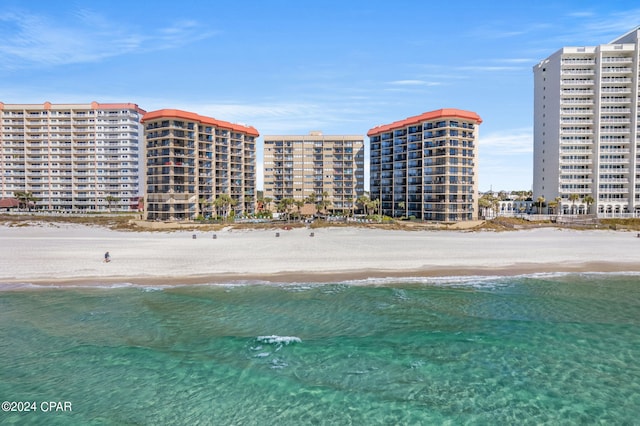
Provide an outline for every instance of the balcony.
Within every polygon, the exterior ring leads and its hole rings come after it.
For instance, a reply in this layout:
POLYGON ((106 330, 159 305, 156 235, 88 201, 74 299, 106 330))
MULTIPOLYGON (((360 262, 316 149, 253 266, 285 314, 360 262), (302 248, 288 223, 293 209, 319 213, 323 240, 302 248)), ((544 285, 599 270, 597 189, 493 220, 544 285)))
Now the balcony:
POLYGON ((593 129, 583 128, 562 128, 560 132, 562 134, 589 134, 593 133, 593 129))
POLYGON ((569 117, 571 118, 563 117, 561 120, 562 125, 568 126, 585 125, 591 125, 593 124, 593 120, 589 118, 590 119, 581 118, 569 117))
POLYGON ((588 178, 561 178, 560 177, 559 182, 565 184, 592 184, 592 179, 588 178))
POLYGON ((579 159, 566 159, 561 157, 559 163, 562 164, 592 164, 593 160, 589 158, 579 159))
POLYGON ((609 87, 604 87, 601 89, 601 93, 606 93, 625 94, 630 94, 631 92, 631 88, 609 87))
POLYGON ((603 84, 607 84, 626 83, 631 83, 632 79, 628 77, 603 77, 601 80, 603 84))
POLYGON ((591 58, 563 58, 561 62, 563 66, 566 65, 595 65, 595 59, 591 58))
POLYGON ((604 188, 600 187, 599 190, 601 197, 603 193, 608 194, 625 194, 630 192, 632 190, 629 188, 604 188))
POLYGON ((626 178, 603 178, 598 180, 599 183, 604 184, 608 183, 617 184, 628 184, 630 179, 626 178))
POLYGON ((630 154, 630 149, 624 148, 603 148, 598 151, 602 154, 630 154))
POLYGON ((569 146, 574 145, 589 145, 593 143, 593 139, 590 138, 578 139, 567 138, 563 137, 560 142, 561 142, 561 145, 565 145, 569 146))
POLYGON ((589 149, 579 149, 581 150, 572 149, 569 147, 563 146, 560 151, 562 155, 591 155, 593 154, 593 150, 589 149))
POLYGON ((593 105, 595 100, 591 99, 571 98, 569 99, 561 99, 560 103, 562 104, 560 105, 593 105))
POLYGON ((628 63, 630 64, 633 63, 633 58, 629 57, 603 57, 602 59, 602 63, 615 63, 619 64, 628 63))
POLYGON ((593 115, 593 110, 589 108, 564 108, 560 111, 562 115, 593 115))
POLYGON ((629 67, 603 67, 601 70, 602 73, 611 73, 618 74, 631 73, 632 69, 629 67))
POLYGON ((561 75, 578 75, 582 76, 589 75, 594 75, 595 71, 592 69, 564 69, 561 71, 561 75))
POLYGON ((600 129, 600 133, 602 134, 606 133, 607 134, 629 134, 630 130, 629 128, 625 128, 619 127, 620 128, 609 127, 605 126, 600 129))
POLYGON ((577 89, 574 88, 570 89, 563 89, 560 93, 564 96, 570 96, 574 95, 583 96, 589 96, 594 95, 595 92, 591 89, 577 89))
POLYGON ((602 124, 603 123, 611 123, 626 124, 630 124, 630 118, 627 118, 622 117, 618 118, 603 118, 600 120, 602 124))

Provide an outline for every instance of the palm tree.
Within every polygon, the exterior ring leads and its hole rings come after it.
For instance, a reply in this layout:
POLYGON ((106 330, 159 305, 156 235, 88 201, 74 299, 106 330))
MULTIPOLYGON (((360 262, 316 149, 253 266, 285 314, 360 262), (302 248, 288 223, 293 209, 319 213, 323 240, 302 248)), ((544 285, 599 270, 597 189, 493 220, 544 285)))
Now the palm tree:
POLYGON ((208 202, 207 198, 203 197, 200 197, 198 200, 198 206, 200 215, 204 216, 205 210, 208 203, 208 202))
POLYGON ((561 206, 561 197, 556 197, 552 202, 551 200, 548 204, 548 207, 552 209, 553 213, 557 215, 559 214, 559 210, 561 206))
POLYGON ((512 191, 511 195, 515 196, 515 199, 519 201, 526 201, 529 196, 530 196, 528 191, 512 191))
POLYGON ((346 199, 346 202, 349 204, 347 214, 348 212, 348 217, 353 217, 355 213, 355 199, 352 197, 350 197, 346 199))
POLYGON ((403 200, 402 202, 398 203, 398 208, 403 211, 404 211, 403 217, 406 216, 406 204, 403 200))
POLYGON ((222 209, 222 216, 226 222, 229 212, 229 208, 234 206, 237 204, 237 200, 233 199, 230 195, 226 194, 220 194, 214 201, 214 207, 222 209))
POLYGON ((483 210, 483 215, 486 219, 487 213, 491 206, 491 202, 490 198, 486 196, 486 194, 485 194, 478 199, 478 207, 483 210))
POLYGON ((374 212, 377 210, 379 218, 379 221, 382 221, 381 208, 381 204, 380 199, 375 199, 370 202, 370 206, 371 208, 374 212))
POLYGON ((356 200, 356 203, 362 206, 365 216, 369 216, 369 211, 371 200, 368 196, 364 195, 360 195, 356 200))
POLYGON ((111 210, 113 204, 118 202, 119 200, 119 198, 110 195, 104 198, 106 199, 108 206, 108 210, 110 214, 111 210))
POLYGON ((496 197, 493 197, 491 201, 491 206, 492 210, 495 212, 495 216, 496 218, 499 214, 500 208, 500 199, 496 197))
POLYGON ((295 200, 290 198, 284 198, 280 200, 281 201, 277 204, 277 208, 278 212, 285 213, 287 222, 289 222, 290 216, 290 208, 295 204, 295 200))
POLYGON ((269 209, 269 207, 270 203, 274 200, 270 197, 266 197, 262 195, 258 197, 256 201, 258 205, 258 210, 261 211, 265 209, 269 209))
POLYGON ((579 195, 574 193, 575 194, 570 194, 568 198, 572 203, 571 213, 574 214, 575 214, 575 204, 580 198, 580 196, 579 195))
POLYGON ((305 205, 309 204, 314 206, 315 209, 316 198, 317 198, 315 194, 311 194, 309 195, 303 199, 303 201, 305 205))
POLYGON ((263 198, 264 206, 266 209, 270 209, 270 204, 274 201, 272 197, 265 197, 263 198))
POLYGON ((484 217, 490 216, 489 213, 490 211, 492 213, 491 217, 497 217, 498 215, 500 204, 500 198, 497 197, 492 193, 489 192, 482 195, 478 201, 478 207, 484 209, 484 217))
POLYGON ((37 202, 37 198, 33 194, 32 192, 24 191, 14 191, 14 197, 18 200, 20 208, 27 208, 29 212, 32 206, 37 202))
POLYGON ((582 201, 587 207, 587 214, 589 214, 590 208, 591 205, 594 204, 595 201, 593 197, 589 195, 588 195, 584 197, 582 201))
POLYGON ((538 214, 541 214, 542 212, 542 206, 545 202, 545 200, 544 196, 539 196, 536 201, 536 202, 538 205, 538 214))
POLYGON ((329 200, 328 201, 329 194, 325 191, 320 194, 320 199, 316 204, 316 209, 317 207, 318 211, 322 211, 325 215, 326 214, 326 210, 331 204, 329 200))
POLYGON ((300 219, 302 217, 301 210, 304 206, 305 204, 304 200, 294 200, 294 203, 297 209, 297 212, 300 219))

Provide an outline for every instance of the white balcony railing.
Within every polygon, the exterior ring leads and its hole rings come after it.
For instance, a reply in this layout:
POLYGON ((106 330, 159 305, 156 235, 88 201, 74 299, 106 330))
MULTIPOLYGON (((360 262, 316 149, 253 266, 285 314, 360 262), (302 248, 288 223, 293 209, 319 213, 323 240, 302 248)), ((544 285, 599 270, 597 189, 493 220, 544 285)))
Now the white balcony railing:
POLYGON ((562 99, 560 103, 562 104, 560 105, 591 105, 595 104, 593 99, 562 99))
POLYGON ((590 129, 561 129, 560 133, 563 134, 592 134, 594 130, 590 129))
POLYGON ((603 57, 602 59, 602 63, 632 63, 633 61, 634 60, 630 57, 603 57))

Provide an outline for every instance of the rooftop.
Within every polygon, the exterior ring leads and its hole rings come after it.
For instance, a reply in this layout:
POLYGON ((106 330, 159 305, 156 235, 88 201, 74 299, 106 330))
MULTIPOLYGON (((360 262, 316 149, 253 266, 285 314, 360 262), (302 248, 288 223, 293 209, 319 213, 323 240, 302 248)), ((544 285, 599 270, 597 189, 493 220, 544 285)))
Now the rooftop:
POLYGON ((254 127, 231 123, 226 121, 218 120, 214 118, 199 115, 195 113, 174 109, 162 109, 160 110, 152 111, 144 115, 141 121, 143 123, 147 121, 163 118, 175 118, 198 122, 204 124, 209 124, 216 127, 227 129, 244 133, 254 136, 259 136, 259 132, 254 127))
POLYGON ((450 108, 435 110, 436 111, 427 112, 398 121, 389 124, 377 126, 369 130, 366 136, 372 136, 389 131, 394 129, 406 127, 412 125, 419 124, 423 122, 440 118, 457 118, 475 121, 477 124, 481 124, 482 120, 479 115, 474 112, 450 108))

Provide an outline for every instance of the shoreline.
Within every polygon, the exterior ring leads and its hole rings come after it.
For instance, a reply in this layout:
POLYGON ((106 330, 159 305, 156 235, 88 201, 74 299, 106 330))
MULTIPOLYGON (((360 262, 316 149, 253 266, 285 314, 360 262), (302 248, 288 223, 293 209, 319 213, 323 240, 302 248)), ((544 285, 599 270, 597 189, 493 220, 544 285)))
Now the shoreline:
POLYGON ((62 286, 97 286, 124 283, 148 286, 174 285, 225 284, 242 282, 283 284, 292 283, 324 283, 391 279, 527 275, 539 273, 640 272, 639 240, 633 232, 604 230, 580 231, 552 228, 514 231, 506 233, 451 231, 407 231, 354 228, 336 228, 279 230, 277 236, 274 230, 223 230, 214 234, 194 231, 131 233, 81 225, 60 226, 0 227, 0 289, 23 284, 62 286), (112 261, 103 263, 105 250, 110 252, 112 261))
POLYGON ((0 292, 5 287, 23 289, 30 285, 41 287, 98 288, 114 286, 122 284, 144 287, 165 287, 215 285, 221 286, 242 284, 251 285, 274 285, 350 283, 356 285, 379 285, 383 279, 396 281, 422 279, 473 278, 529 276, 539 274, 640 274, 640 265, 635 263, 590 262, 571 265, 545 264, 522 264, 499 267, 475 268, 458 268, 454 269, 447 267, 424 270, 369 270, 316 273, 298 272, 294 271, 268 274, 268 276, 257 274, 230 274, 183 276, 137 276, 79 277, 55 279, 0 280, 0 292))

